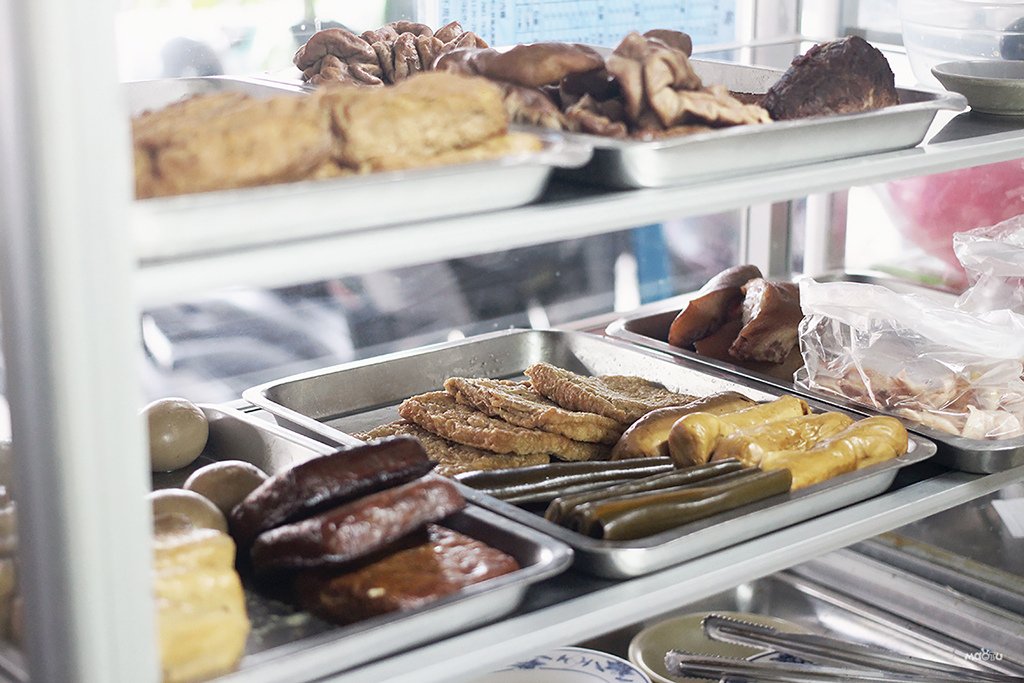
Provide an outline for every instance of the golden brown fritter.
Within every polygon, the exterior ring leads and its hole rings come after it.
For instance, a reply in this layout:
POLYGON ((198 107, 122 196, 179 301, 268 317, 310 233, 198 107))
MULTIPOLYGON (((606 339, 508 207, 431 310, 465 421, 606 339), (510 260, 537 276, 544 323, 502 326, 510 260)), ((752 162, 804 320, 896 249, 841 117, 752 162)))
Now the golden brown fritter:
POLYGON ((136 161, 136 193, 139 198, 251 186, 303 179, 330 156, 332 141, 329 118, 318 97, 283 96, 262 100, 232 93, 193 98, 141 116, 134 122, 134 140, 136 161))
POLYGON ((486 379, 450 378, 445 383, 445 389, 458 402, 515 425, 559 434, 578 441, 614 444, 622 433, 622 426, 614 420, 594 413, 565 410, 535 391, 528 382, 486 379))
POLYGON ((454 442, 434 434, 405 419, 383 425, 352 436, 364 440, 383 438, 388 436, 405 435, 412 436, 418 439, 425 449, 430 460, 438 464, 434 472, 450 477, 463 472, 531 466, 550 462, 549 456, 545 454, 516 455, 512 454, 499 454, 454 442))
POLYGON ((325 97, 338 138, 337 157, 343 165, 363 170, 394 168, 394 158, 412 155, 426 158, 454 150, 468 148, 505 133, 508 124, 499 87, 485 79, 440 72, 421 73, 390 88, 341 87, 326 89, 325 97))
POLYGON ((527 133, 512 132, 490 138, 483 142, 469 147, 443 152, 429 156, 422 156, 414 152, 404 155, 379 160, 374 169, 378 171, 423 168, 475 162, 501 157, 538 152, 542 147, 542 142, 537 136, 527 133))
POLYGON ((401 416, 438 435, 457 442, 500 453, 532 454, 545 453, 563 460, 594 460, 607 458, 610 449, 602 445, 575 441, 560 435, 513 425, 456 402, 450 395, 443 391, 436 391, 412 397, 403 402, 398 410, 401 416))
POLYGON ((654 409, 665 407, 683 405, 693 401, 695 397, 673 392, 661 386, 638 377, 610 375, 595 377, 584 376, 544 363, 538 363, 528 367, 525 373, 530 379, 533 388, 565 409, 597 413, 628 425, 654 409))

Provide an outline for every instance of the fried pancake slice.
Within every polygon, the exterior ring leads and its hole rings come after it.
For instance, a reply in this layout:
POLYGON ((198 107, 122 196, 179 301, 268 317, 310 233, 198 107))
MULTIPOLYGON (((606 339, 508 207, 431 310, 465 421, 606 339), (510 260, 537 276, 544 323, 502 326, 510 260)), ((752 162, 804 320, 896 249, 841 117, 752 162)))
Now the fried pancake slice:
POLYGON ((521 455, 542 453, 552 455, 563 460, 589 460, 606 459, 610 453, 608 447, 598 444, 575 441, 561 435, 517 426, 456 402, 449 394, 442 390, 411 397, 400 405, 398 414, 435 434, 456 442, 499 453, 513 453, 521 455))
POLYGON ((693 401, 696 397, 673 392, 659 385, 639 377, 612 375, 593 377, 584 376, 544 363, 538 363, 531 366, 525 371, 534 389, 563 408, 570 410, 596 413, 610 418, 622 424, 628 425, 654 409, 665 407, 684 405, 693 401))
POLYGON ((427 158, 478 145, 507 131, 507 120, 500 88, 484 78, 462 76, 445 72, 426 72, 388 88, 337 87, 326 90, 325 101, 338 135, 336 156, 343 165, 363 171, 395 168, 396 160, 411 155, 427 158))
POLYGON ((614 444, 622 433, 622 426, 613 419, 593 413, 565 410, 535 391, 528 382, 486 379, 450 378, 444 384, 446 390, 458 403, 472 407, 490 416, 502 419, 514 425, 559 434, 578 441, 614 444))
POLYGON ((136 161, 136 194, 139 198, 253 186, 302 179, 328 159, 333 145, 329 113, 320 103, 320 97, 281 96, 268 99, 252 98, 233 93, 198 96, 137 117, 133 123, 133 137, 136 161))
POLYGON ((407 155, 382 158, 375 163, 374 170, 380 171, 430 167, 477 162, 502 157, 539 152, 543 146, 540 139, 536 135, 520 132, 511 132, 506 134, 496 136, 473 146, 445 151, 429 156, 422 156, 411 150, 407 155))
POLYGON ((352 436, 364 440, 369 440, 398 435, 408 435, 418 439, 426 451, 429 459, 438 464, 434 471, 441 475, 450 477, 463 472, 531 466, 550 462, 549 456, 545 454, 516 455, 512 454, 498 454, 451 441, 436 435, 406 420, 398 420, 352 436))

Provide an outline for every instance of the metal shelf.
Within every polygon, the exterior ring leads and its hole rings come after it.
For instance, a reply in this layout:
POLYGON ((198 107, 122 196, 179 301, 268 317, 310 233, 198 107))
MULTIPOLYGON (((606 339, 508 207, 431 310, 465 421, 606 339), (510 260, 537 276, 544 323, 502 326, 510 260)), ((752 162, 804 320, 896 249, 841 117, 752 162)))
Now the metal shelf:
MULTIPOLYGON (((905 177, 933 173, 1024 157, 1024 128, 1019 123, 985 119, 966 113, 954 116, 940 114, 923 145, 906 150, 840 160, 674 188, 616 192, 555 182, 538 203, 505 211, 332 234, 328 223, 318 237, 258 244, 239 243, 217 252, 205 251, 198 245, 182 245, 175 259, 142 258, 136 284, 142 305, 157 305, 177 301, 214 288, 229 286, 274 287, 392 268, 587 236, 692 215, 699 215, 905 177)), ((134 227, 150 234, 175 235, 185 214, 151 212, 143 201, 133 206, 134 227)), ((232 221, 262 225, 268 218, 265 208, 251 208, 241 204, 233 208, 232 221)), ((287 234, 288 220, 278 213, 281 235, 287 234)), ((304 225, 316 219, 315 215, 302 215, 304 225)), ((316 203, 309 203, 307 211, 315 213, 316 203)), ((188 221, 196 221, 196 213, 188 212, 188 221)))
POLYGON ((572 572, 540 585, 525 608, 509 619, 325 679, 347 683, 367 683, 387 680, 391 683, 450 683, 473 678, 510 661, 565 644, 580 641, 664 613, 742 583, 765 576, 987 494, 1024 477, 1024 466, 1004 472, 981 476, 958 472, 942 472, 866 501, 644 577, 622 582, 600 580, 572 572))

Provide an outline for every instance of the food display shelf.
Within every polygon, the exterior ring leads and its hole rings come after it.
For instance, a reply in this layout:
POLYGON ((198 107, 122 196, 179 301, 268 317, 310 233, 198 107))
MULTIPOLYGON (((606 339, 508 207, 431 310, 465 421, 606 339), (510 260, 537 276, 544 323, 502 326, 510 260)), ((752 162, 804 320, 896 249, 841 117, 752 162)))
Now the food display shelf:
POLYGON ((581 641, 669 611, 750 580, 766 576, 988 494, 1024 478, 1024 466, 987 476, 948 471, 923 463, 906 477, 900 476, 892 491, 868 500, 645 576, 623 581, 597 578, 575 569, 530 588, 523 606, 502 621, 369 663, 323 680, 353 683, 388 681, 392 683, 452 683, 471 680, 508 662, 554 647, 581 641))
MULTIPOLYGON (((911 149, 819 163, 670 188, 617 191, 555 181, 537 203, 514 209, 337 233, 326 220, 321 234, 303 239, 289 239, 289 224, 297 219, 292 215, 238 203, 231 220, 261 226, 274 215, 281 239, 256 245, 243 239, 214 251, 195 245, 179 245, 181 258, 141 259, 136 280, 137 293, 144 306, 171 303, 217 287, 239 285, 273 287, 436 261, 592 235, 692 215, 699 215, 903 177, 933 173, 1024 157, 1024 128, 1019 121, 997 121, 963 113, 951 116, 941 112, 923 144, 911 149)), ((142 202, 132 205, 133 230, 156 234, 176 234, 176 213, 155 214, 142 202)), ((316 223, 317 205, 304 207, 303 224, 316 223)), ((203 218, 189 211, 189 223, 203 218)))

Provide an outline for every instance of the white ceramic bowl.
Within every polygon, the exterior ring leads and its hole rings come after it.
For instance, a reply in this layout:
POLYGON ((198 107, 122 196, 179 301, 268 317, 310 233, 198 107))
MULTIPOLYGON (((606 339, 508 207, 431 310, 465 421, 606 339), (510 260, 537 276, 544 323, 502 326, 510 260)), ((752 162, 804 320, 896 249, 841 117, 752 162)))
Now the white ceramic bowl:
POLYGON ((600 651, 573 647, 565 647, 552 650, 538 656, 519 661, 476 680, 472 683, 651 683, 650 679, 644 672, 628 661, 600 651))
POLYGON ((935 86, 939 85, 931 72, 932 67, 943 62, 997 59, 1024 60, 1024 0, 899 0, 899 8, 904 45, 914 73, 919 81, 935 86))

